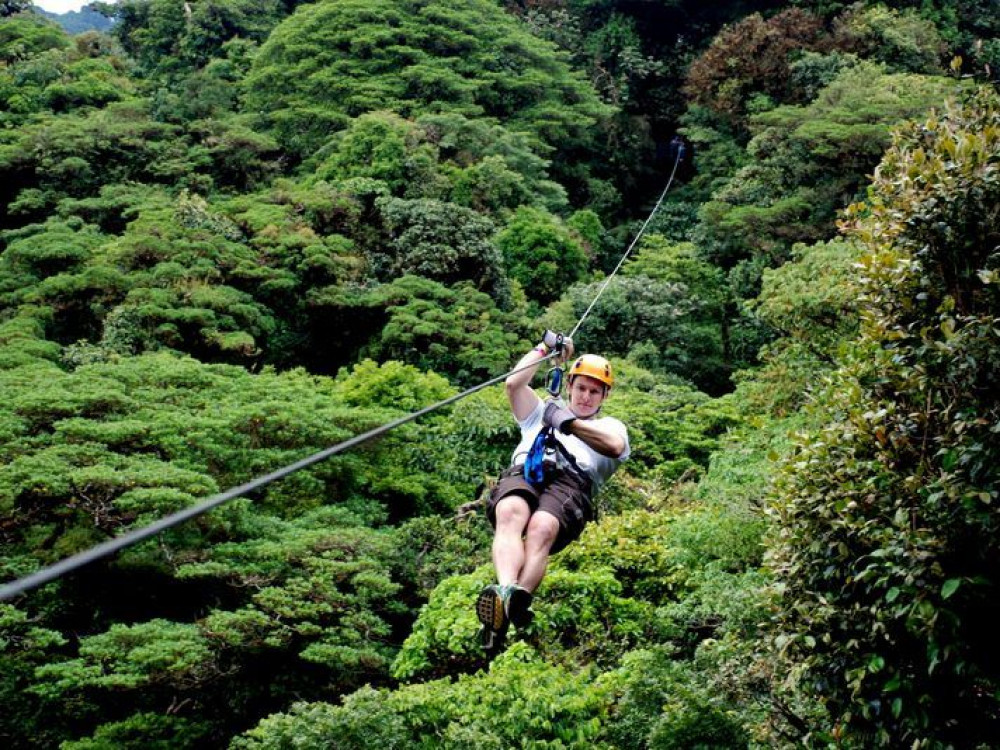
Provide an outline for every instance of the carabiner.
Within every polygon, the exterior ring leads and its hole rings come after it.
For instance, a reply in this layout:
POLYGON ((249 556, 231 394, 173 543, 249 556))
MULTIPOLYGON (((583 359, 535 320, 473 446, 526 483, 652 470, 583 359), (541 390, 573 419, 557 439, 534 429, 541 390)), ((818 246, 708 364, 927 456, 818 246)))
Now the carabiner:
POLYGON ((563 371, 561 367, 557 365, 549 370, 546 376, 546 390, 554 397, 559 397, 561 393, 563 375, 563 371))

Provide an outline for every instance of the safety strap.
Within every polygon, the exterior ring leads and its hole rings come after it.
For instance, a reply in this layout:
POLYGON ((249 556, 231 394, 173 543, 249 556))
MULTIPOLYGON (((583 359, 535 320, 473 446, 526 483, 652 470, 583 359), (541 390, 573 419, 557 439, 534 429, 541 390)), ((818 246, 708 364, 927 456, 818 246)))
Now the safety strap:
POLYGON ((538 433, 529 450, 523 465, 523 473, 526 480, 536 488, 541 486, 546 480, 544 461, 545 453, 549 439, 553 439, 551 426, 546 426, 538 433))
POLYGON ((557 450, 559 454, 579 477, 583 479, 588 479, 586 472, 581 469, 576 459, 572 454, 555 436, 553 426, 545 426, 540 430, 527 454, 523 467, 524 477, 528 482, 537 487, 543 484, 547 478, 545 474, 545 454, 547 449, 557 450))

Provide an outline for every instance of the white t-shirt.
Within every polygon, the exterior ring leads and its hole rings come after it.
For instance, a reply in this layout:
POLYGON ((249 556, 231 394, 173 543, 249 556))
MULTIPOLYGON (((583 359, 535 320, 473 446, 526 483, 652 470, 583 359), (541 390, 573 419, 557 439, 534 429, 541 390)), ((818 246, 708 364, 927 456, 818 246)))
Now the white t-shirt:
MULTIPOLYGON (((577 436, 562 433, 558 430, 553 431, 556 438, 575 459, 579 468, 587 474, 593 483, 593 491, 596 492, 630 454, 627 429, 621 421, 613 417, 599 417, 587 421, 618 434, 624 440, 625 448, 619 457, 611 458, 598 453, 577 436)), ((544 426, 543 417, 545 403, 540 400, 534 410, 522 421, 517 421, 521 431, 521 439, 512 456, 512 465, 519 465, 523 463, 536 437, 544 426)))

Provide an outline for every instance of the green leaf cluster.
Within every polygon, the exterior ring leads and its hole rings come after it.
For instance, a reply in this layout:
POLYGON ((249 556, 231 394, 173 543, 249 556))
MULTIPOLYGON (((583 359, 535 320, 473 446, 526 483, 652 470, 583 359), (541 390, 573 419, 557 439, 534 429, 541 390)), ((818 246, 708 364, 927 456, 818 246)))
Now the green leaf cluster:
POLYGON ((0 122, 6 128, 25 125, 41 113, 61 113, 83 108, 96 108, 127 98, 135 92, 136 86, 127 74, 126 64, 107 39, 93 33, 82 35, 73 40, 56 26, 36 15, 24 14, 6 20, 0 32, 0 59, 5 63, 0 73, 0 100, 3 106, 0 122))
POLYGON ((510 276, 521 284, 529 298, 543 304, 551 302, 557 298, 564 289, 580 279, 588 268, 588 258, 580 244, 566 226, 553 215, 543 210, 524 206, 518 209, 496 237, 496 244, 503 257, 510 276))
POLYGON ((537 145, 524 133, 507 128, 488 119, 472 118, 456 112, 429 113, 406 119, 387 111, 375 111, 354 118, 311 158, 316 178, 331 181, 365 178, 383 182, 393 196, 401 198, 445 200, 490 216, 504 216, 520 205, 542 201, 552 209, 563 209, 566 203, 565 189, 547 178, 550 162, 537 154, 537 145))
POLYGON ((845 69, 808 104, 780 106, 751 118, 752 139, 747 148, 754 161, 741 169, 702 206, 698 240, 710 259, 726 267, 758 257, 775 266, 788 259, 789 250, 796 241, 809 243, 833 237, 835 213, 855 199, 889 143, 891 128, 940 104, 956 87, 947 79, 904 74, 889 74, 868 63, 845 69))
POLYGON ((531 132, 539 145, 562 151, 587 146, 592 125, 609 111, 550 44, 532 36, 496 6, 483 0, 464 0, 460 3, 365 2, 349 0, 305 5, 275 29, 263 45, 245 82, 248 108, 260 112, 283 144, 296 154, 309 155, 352 118, 374 110, 390 110, 408 117, 430 112, 452 112, 470 116, 493 118, 509 128, 531 132))
POLYGON ((419 276, 407 275, 390 284, 375 290, 374 294, 382 298, 388 318, 380 333, 376 334, 364 352, 375 359, 408 362, 423 370, 430 370, 447 375, 456 382, 470 386, 485 381, 505 371, 509 364, 509 352, 529 348, 531 334, 524 323, 523 311, 505 311, 497 308, 490 296, 478 291, 468 282, 447 286, 419 276))
POLYGON ((179 78, 219 57, 228 43, 236 38, 260 43, 293 5, 271 0, 256 2, 245 0, 215 1, 186 6, 165 0, 125 0, 114 5, 115 27, 114 34, 145 76, 153 78, 179 78))
POLYGON ((495 661, 488 672, 461 676, 455 681, 445 678, 388 692, 364 689, 347 698, 341 706, 299 703, 289 713, 272 716, 232 744, 236 748, 278 748, 293 742, 303 748, 321 747, 366 748, 376 743, 391 747, 484 747, 497 748, 514 746, 571 748, 600 747, 604 715, 602 707, 612 686, 608 680, 591 681, 589 672, 581 674, 543 662, 527 645, 517 644, 495 661))
POLYGON ((804 435, 783 468, 772 509, 781 533, 771 558, 783 603, 774 631, 779 652, 791 665, 801 690, 823 700, 836 733, 860 744, 918 744, 989 743, 996 730, 997 673, 992 662, 978 658, 992 642, 988 626, 996 613, 996 430, 998 407, 992 383, 998 372, 996 324, 1000 302, 995 281, 1000 147, 1000 106, 994 93, 982 90, 939 116, 902 129, 881 163, 868 201, 851 208, 849 232, 864 247, 861 339, 817 404, 826 424, 804 435))
POLYGON ((649 252, 643 251, 646 260, 609 280, 575 284, 541 317, 546 326, 555 330, 570 330, 586 314, 577 341, 585 341, 588 350, 610 356, 625 356, 640 366, 683 383, 693 383, 709 392, 724 393, 730 368, 727 360, 722 300, 726 292, 717 269, 693 259, 690 248, 677 250, 651 243, 649 252), (651 278, 640 271, 652 272, 651 278))

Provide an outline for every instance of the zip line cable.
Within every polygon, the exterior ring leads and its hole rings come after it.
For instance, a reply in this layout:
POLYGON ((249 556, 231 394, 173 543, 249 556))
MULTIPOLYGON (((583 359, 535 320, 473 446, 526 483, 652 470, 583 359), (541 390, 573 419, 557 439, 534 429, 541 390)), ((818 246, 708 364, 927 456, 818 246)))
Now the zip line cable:
MULTIPOLYGON (((536 361, 493 378, 459 393, 323 450, 282 468, 210 497, 194 505, 169 515, 144 527, 133 530, 69 557, 21 578, 0 586, 0 603, 59 578, 75 570, 205 513, 231 500, 268 485, 282 478, 370 440, 395 428, 457 401, 520 372, 557 357, 561 352, 555 351, 536 361)), ((576 333, 611 280, 621 267, 659 208, 672 183, 680 158, 678 154, 667 185, 649 216, 617 265, 568 337, 576 333)))
POLYGON ((199 503, 165 517, 147 526, 131 531, 0 587, 0 601, 4 601, 31 589, 49 582, 85 565, 146 539, 227 502, 365 442, 424 415, 501 381, 514 374, 530 368, 559 355, 557 350, 542 359, 498 376, 466 390, 309 456, 275 471, 211 497, 199 503))
POLYGON ((654 207, 642 225, 639 231, 612 272, 605 280, 595 297, 568 336, 570 339, 574 336, 601 296, 614 276, 615 276, 626 260, 638 241, 643 235, 649 223, 657 212, 672 183, 682 156, 682 151, 678 151, 669 180, 654 207))

